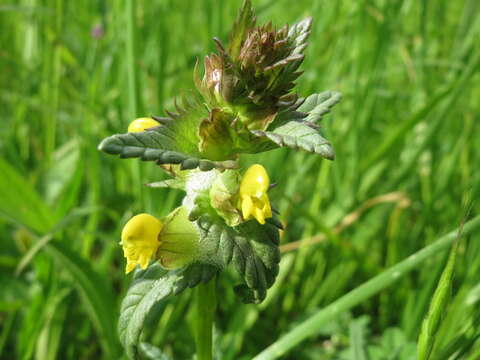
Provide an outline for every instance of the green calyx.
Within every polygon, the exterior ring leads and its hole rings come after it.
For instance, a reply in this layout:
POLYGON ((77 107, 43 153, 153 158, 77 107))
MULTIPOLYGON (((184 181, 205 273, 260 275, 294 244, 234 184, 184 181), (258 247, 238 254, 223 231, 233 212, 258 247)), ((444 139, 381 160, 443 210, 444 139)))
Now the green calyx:
POLYGON ((155 257, 162 267, 166 269, 176 269, 190 264, 201 258, 201 251, 199 231, 195 226, 188 218, 188 211, 185 207, 181 206, 172 211, 163 221, 163 226, 159 236, 160 244, 155 257))

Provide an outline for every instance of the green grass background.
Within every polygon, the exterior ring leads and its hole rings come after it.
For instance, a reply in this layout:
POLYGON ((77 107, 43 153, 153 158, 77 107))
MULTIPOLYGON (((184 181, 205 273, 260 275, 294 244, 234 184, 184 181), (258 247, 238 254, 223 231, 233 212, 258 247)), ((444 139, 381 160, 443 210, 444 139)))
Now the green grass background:
MULTIPOLYGON (((174 96, 191 87, 194 62, 213 50, 213 35, 225 39, 241 0, 70 1, 62 0, 1 0, 0 5, 0 359, 117 359, 123 357, 116 333, 119 304, 131 280, 124 275, 124 261, 118 241, 123 223, 136 212, 148 212, 162 217, 181 202, 181 191, 145 188, 142 184, 166 178, 157 166, 132 160, 120 160, 97 151, 99 140, 113 133, 124 132, 134 117, 158 114, 172 105, 174 96), (101 28, 102 36, 92 36, 93 28, 101 28)), ((323 121, 323 129, 338 154, 334 163, 309 154, 282 149, 243 159, 244 163, 261 162, 278 185, 270 196, 287 228, 282 237, 282 244, 324 234, 319 243, 283 253, 280 277, 263 305, 240 305, 230 286, 238 281, 233 273, 223 273, 218 284, 219 299, 214 341, 217 359, 250 359, 319 310, 458 226, 472 201, 471 217, 479 213, 480 183, 480 3, 476 0, 337 0, 253 0, 260 22, 293 23, 309 15, 315 18, 298 91, 301 96, 328 89, 343 92, 343 100, 323 121)), ((424 318, 449 254, 440 252, 386 289, 333 318, 283 359, 415 359, 416 344, 424 318)), ((440 306, 440 328, 430 337, 434 344, 431 359, 480 359, 480 233, 476 231, 458 246, 451 298, 440 306)), ((191 290, 157 307, 145 330, 145 359, 191 359, 194 353, 191 302, 191 290)))

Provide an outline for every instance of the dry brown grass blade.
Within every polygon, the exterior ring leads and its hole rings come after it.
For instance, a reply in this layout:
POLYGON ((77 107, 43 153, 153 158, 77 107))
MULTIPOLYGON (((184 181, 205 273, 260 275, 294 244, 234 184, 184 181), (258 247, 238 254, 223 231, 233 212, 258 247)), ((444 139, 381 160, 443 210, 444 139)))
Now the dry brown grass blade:
MULTIPOLYGON (((366 201, 359 207, 345 216, 336 227, 332 229, 332 234, 339 234, 346 228, 355 223, 365 211, 379 204, 388 203, 397 203, 397 207, 402 208, 408 207, 411 203, 410 199, 403 192, 393 192, 381 195, 372 198, 366 201)), ((308 246, 319 243, 327 238, 326 234, 322 233, 312 237, 289 243, 280 246, 280 251, 283 253, 296 250, 303 246, 308 246)))

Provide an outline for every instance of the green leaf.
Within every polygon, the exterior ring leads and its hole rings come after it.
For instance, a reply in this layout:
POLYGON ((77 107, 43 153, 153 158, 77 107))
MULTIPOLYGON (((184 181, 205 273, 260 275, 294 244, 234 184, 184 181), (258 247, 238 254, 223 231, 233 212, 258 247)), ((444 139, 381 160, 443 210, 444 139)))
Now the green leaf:
POLYGON ((43 182, 45 190, 45 199, 48 204, 54 204, 57 206, 63 197, 63 195, 75 176, 77 167, 79 167, 78 162, 80 159, 80 145, 76 139, 72 139, 56 150, 53 154, 53 161, 50 167, 46 172, 44 176, 43 182))
POLYGON ((214 266, 198 264, 193 264, 188 267, 173 271, 169 271, 163 268, 157 263, 151 265, 145 270, 136 271, 134 281, 130 287, 122 303, 121 308, 118 328, 120 339, 124 347, 129 358, 136 359, 139 352, 139 342, 141 333, 148 315, 154 306, 168 297, 172 295, 177 295, 188 287, 193 287, 202 282, 208 282, 218 272, 214 266))
POLYGON ((314 94, 307 97, 304 102, 297 110, 308 114, 304 120, 312 123, 316 123, 322 120, 323 115, 330 112, 334 105, 335 105, 340 101, 342 96, 339 92, 331 91, 325 91, 318 94, 314 94))
POLYGON ((116 307, 113 301, 115 297, 108 286, 105 283, 104 278, 100 277, 93 269, 91 263, 85 260, 61 243, 57 242, 50 242, 45 248, 47 253, 60 263, 62 268, 67 271, 74 281, 73 283, 76 287, 81 295, 88 314, 97 330, 99 334, 99 338, 109 358, 115 358, 118 354, 119 347, 118 340, 115 335, 115 330, 116 307))
POLYGON ((259 303, 265 299, 267 289, 272 286, 278 273, 280 257, 278 246, 279 242, 279 235, 277 227, 269 223, 262 225, 254 220, 245 222, 235 227, 228 227, 222 219, 204 215, 197 220, 201 235, 201 241, 204 249, 210 249, 205 256, 212 262, 216 263, 220 269, 232 263, 236 271, 243 279, 245 283, 235 287, 235 291, 245 303, 259 303))
POLYGON ((278 127, 271 131, 266 131, 256 130, 252 131, 253 134, 261 138, 267 138, 280 147, 287 147, 295 149, 299 149, 318 154, 325 158, 332 160, 334 159, 334 150, 330 143, 320 134, 316 128, 309 125, 307 123, 293 120, 295 121, 290 121, 278 127))
MULTIPOLYGON (((51 241, 44 248, 49 255, 61 264, 61 268, 74 280, 74 284, 81 295, 87 312, 99 335, 103 347, 106 354, 113 358, 118 354, 118 341, 114 335, 115 307, 112 301, 113 295, 105 284, 103 279, 93 269, 91 264, 61 243, 51 241)), ((9 219, 28 227, 38 233, 45 233, 55 230, 54 226, 56 221, 51 209, 46 205, 35 190, 9 164, 0 159, 0 171, 3 175, 0 181, 0 213, 9 219)), ((61 228, 63 223, 59 223, 56 228, 61 228)), ((67 217, 64 221, 68 221, 67 217)))
POLYGON ((197 101, 190 103, 185 98, 183 108, 177 107, 178 114, 169 112, 170 118, 154 118, 159 122, 159 126, 140 132, 113 135, 103 140, 98 147, 101 151, 124 158, 131 158, 138 157, 145 161, 154 161, 158 164, 180 164, 182 169, 193 169, 198 167, 201 171, 207 171, 216 168, 230 168, 236 165, 236 161, 213 161, 204 159, 205 155, 201 152, 198 145, 200 140, 198 133, 198 128, 203 118, 208 117, 208 113, 204 106, 197 101))
POLYGON ((48 206, 39 195, 32 185, 25 180, 9 163, 0 158, 0 172, 2 175, 0 178, 0 215, 40 233, 44 233, 50 230, 56 222, 53 211, 48 206))
POLYGON ((367 345, 368 325, 369 319, 366 315, 350 322, 349 327, 350 348, 349 348, 351 359, 356 360, 368 360, 369 358, 367 354, 367 345))
POLYGON ((263 150, 268 149, 273 149, 277 147, 289 147, 295 149, 299 149, 318 154, 325 158, 332 160, 334 159, 334 151, 331 145, 319 132, 320 127, 317 124, 325 114, 331 111, 332 107, 341 100, 341 94, 334 91, 326 91, 321 93, 312 95, 306 98, 300 106, 296 105, 294 107, 299 107, 295 110, 288 110, 280 113, 272 124, 268 127, 266 131, 258 130, 252 130, 251 133, 260 138, 270 140, 270 145, 263 145, 263 150))
POLYGON ((164 134, 171 131, 164 126, 154 128, 138 133, 117 134, 103 140, 99 146, 99 150, 125 158, 138 157, 145 161, 155 161, 159 164, 180 164, 182 170, 198 168, 203 171, 208 171, 214 168, 231 168, 236 166, 235 161, 225 161, 221 162, 202 159, 197 151, 192 151, 195 155, 179 152, 171 139, 175 138, 178 143, 182 142, 181 136, 177 139, 175 133, 168 136, 164 134))

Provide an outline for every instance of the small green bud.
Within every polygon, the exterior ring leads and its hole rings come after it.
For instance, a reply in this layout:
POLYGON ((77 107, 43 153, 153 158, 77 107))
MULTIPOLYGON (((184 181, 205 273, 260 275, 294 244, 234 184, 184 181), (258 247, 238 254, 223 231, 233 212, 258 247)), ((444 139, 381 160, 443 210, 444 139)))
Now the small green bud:
POLYGON ((210 204, 229 226, 234 226, 239 225, 242 221, 242 216, 239 210, 237 209, 236 204, 238 200, 238 195, 240 187, 241 176, 238 170, 227 170, 217 176, 210 189, 210 204))

